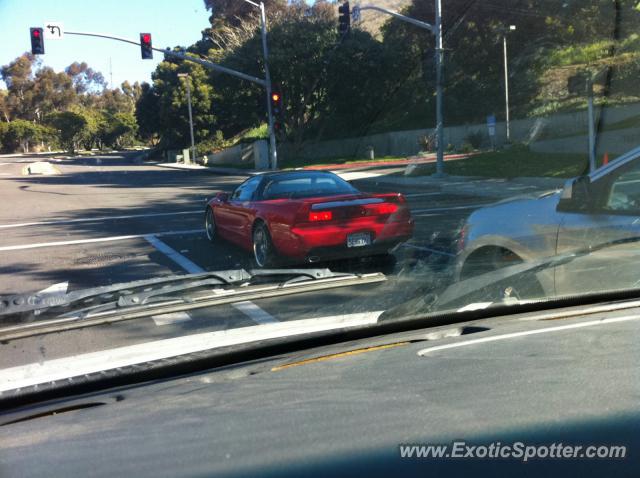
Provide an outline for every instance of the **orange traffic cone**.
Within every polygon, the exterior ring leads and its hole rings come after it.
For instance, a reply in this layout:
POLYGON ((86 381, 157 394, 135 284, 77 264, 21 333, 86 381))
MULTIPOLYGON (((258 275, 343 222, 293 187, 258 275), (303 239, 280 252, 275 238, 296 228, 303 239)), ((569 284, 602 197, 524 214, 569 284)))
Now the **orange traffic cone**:
POLYGON ((607 165, 609 161, 609 159, 608 152, 605 152, 603 159, 603 165, 607 165))

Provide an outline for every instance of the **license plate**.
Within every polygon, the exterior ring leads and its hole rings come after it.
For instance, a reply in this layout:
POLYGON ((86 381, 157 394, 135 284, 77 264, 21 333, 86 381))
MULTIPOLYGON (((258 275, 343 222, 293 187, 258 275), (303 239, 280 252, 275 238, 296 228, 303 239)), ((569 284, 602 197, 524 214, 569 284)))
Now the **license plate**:
POLYGON ((371 235, 368 233, 358 233, 352 234, 347 236, 347 247, 362 247, 367 246, 371 244, 371 235))

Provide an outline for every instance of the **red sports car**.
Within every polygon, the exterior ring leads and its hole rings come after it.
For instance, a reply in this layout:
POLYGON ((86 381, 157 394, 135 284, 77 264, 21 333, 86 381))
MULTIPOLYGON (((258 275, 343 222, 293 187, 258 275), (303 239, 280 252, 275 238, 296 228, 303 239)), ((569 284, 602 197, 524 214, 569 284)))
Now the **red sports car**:
POLYGON ((386 254, 394 247, 412 236, 414 223, 404 196, 398 193, 378 194, 363 193, 333 173, 320 171, 293 171, 267 173, 253 176, 238 186, 232 194, 220 193, 208 201, 205 214, 205 228, 208 239, 213 242, 220 237, 232 242, 253 253, 256 264, 260 267, 271 267, 280 262, 309 262, 386 254))

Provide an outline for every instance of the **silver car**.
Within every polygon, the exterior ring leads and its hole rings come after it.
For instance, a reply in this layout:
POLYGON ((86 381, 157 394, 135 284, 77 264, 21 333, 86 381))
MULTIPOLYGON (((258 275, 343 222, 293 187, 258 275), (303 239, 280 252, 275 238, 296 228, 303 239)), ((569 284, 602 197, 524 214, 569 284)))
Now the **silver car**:
POLYGON ((461 232, 455 270, 456 279, 460 281, 517 263, 577 252, 576 258, 537 273, 538 284, 534 284, 540 296, 578 294, 635 287, 640 283, 640 243, 634 242, 640 235, 640 148, 637 148, 590 174, 569 180, 562 189, 533 198, 510 200, 480 209, 471 214, 461 232))

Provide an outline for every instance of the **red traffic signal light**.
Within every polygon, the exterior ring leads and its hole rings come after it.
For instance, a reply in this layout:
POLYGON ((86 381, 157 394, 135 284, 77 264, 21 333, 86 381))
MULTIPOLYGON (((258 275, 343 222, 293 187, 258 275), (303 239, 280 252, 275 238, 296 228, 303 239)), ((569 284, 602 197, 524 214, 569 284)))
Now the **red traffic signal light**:
POLYGON ((143 59, 153 59, 152 39, 150 33, 140 33, 141 57, 143 59))
POLYGON ((43 28, 36 27, 32 27, 30 30, 31 50, 33 55, 39 55, 44 54, 44 47, 43 28))
POLYGON ((280 94, 278 93, 272 93, 271 97, 273 102, 279 102, 280 100, 280 94))

